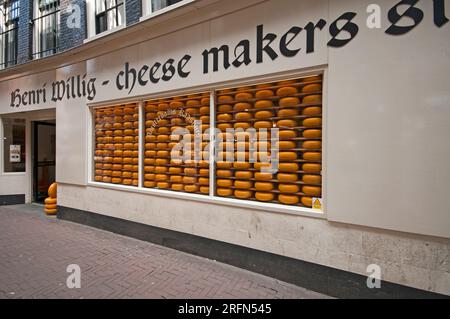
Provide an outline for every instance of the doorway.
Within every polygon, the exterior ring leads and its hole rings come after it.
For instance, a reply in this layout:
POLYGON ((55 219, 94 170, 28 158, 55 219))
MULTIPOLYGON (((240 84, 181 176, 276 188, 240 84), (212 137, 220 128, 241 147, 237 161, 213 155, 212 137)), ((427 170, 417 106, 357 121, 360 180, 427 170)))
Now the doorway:
POLYGON ((56 131, 55 120, 50 120, 48 121, 37 121, 33 122, 33 196, 34 202, 43 203, 48 196, 47 194, 48 188, 55 180, 56 154, 56 131))

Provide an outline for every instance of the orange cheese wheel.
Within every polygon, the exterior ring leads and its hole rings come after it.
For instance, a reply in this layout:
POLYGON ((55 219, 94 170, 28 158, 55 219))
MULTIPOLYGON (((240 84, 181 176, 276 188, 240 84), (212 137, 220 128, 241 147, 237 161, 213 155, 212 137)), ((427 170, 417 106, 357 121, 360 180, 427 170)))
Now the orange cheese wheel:
POLYGON ((250 93, 244 92, 240 93, 239 93, 235 95, 235 99, 239 101, 243 101, 252 99, 253 97, 254 96, 250 93))
POLYGON ((304 97, 303 98, 302 103, 305 104, 310 104, 321 103, 322 101, 322 95, 318 95, 318 94, 316 95, 308 95, 304 97))
MULTIPOLYGON (((209 169, 200 169, 199 171, 199 175, 204 176, 209 176, 209 169)), ((210 164, 208 163, 207 163, 208 165, 210 164)))
POLYGON ((252 188, 253 184, 252 182, 248 181, 243 181, 237 180, 234 182, 234 186, 235 188, 244 189, 248 189, 252 188))
POLYGON ((305 164, 303 164, 302 169, 303 171, 308 172, 321 172, 321 164, 307 163, 305 164))
POLYGON ((122 171, 122 176, 120 177, 128 179, 133 177, 133 173, 132 172, 128 172, 124 171, 123 173, 122 171))
POLYGON ((155 163, 155 159, 149 158, 145 158, 144 160, 144 164, 147 165, 154 165, 155 163))
POLYGON ((202 194, 209 194, 209 187, 207 186, 200 186, 200 189, 199 189, 202 194))
POLYGON ((302 177, 302 181, 306 184, 321 184, 321 180, 322 180, 320 175, 303 175, 302 177))
POLYGON ((255 169, 260 171, 264 168, 268 168, 272 165, 271 164, 266 162, 267 163, 257 162, 253 164, 255 169))
POLYGON ((301 203, 305 206, 311 208, 313 205, 312 198, 310 197, 302 197, 301 199, 301 203))
POLYGON ((53 215, 57 214, 57 209, 44 209, 45 213, 48 215, 53 215))
POLYGON ((294 84, 298 83, 297 82, 297 80, 283 80, 285 81, 281 81, 276 84, 279 86, 288 86, 294 84))
POLYGON ((300 103, 300 99, 296 97, 287 97, 279 100, 279 106, 282 107, 295 107, 299 105, 300 103))
POLYGON ((279 155, 279 160, 282 161, 294 161, 298 159, 298 156, 296 152, 280 152, 279 155))
POLYGON ((168 142, 170 139, 169 135, 162 134, 164 135, 158 135, 157 137, 157 141, 160 142, 168 142))
POLYGON ((190 108, 199 106, 200 105, 200 101, 195 99, 190 100, 186 101, 186 107, 190 108))
POLYGON ((111 176, 114 177, 122 177, 122 171, 113 171, 111 176))
POLYGON ((122 182, 122 178, 112 178, 111 182, 114 184, 120 184, 122 182))
POLYGON ((298 164, 294 163, 279 163, 278 168, 279 171, 282 172, 295 172, 300 170, 300 168, 298 164))
POLYGON ((102 182, 107 183, 111 183, 111 177, 105 176, 103 176, 102 181, 102 182))
POLYGON ((232 163, 233 167, 237 169, 247 169, 251 168, 251 163, 247 162, 236 162, 232 163))
POLYGON ((233 175, 232 171, 228 170, 218 170, 217 169, 216 174, 217 177, 226 178, 232 177, 233 175))
POLYGON ((162 189, 168 189, 170 186, 170 184, 166 182, 157 182, 156 187, 162 189))
POLYGON ((45 209, 48 210, 55 210, 57 209, 57 205, 55 204, 45 204, 45 209))
POLYGON ((251 127, 251 124, 246 122, 238 122, 234 124, 234 128, 237 129, 243 129, 245 130, 251 127))
POLYGON ((303 131, 303 137, 308 138, 321 138, 322 136, 322 131, 318 129, 310 129, 303 131))
POLYGON ((144 172, 147 173, 154 173, 155 171, 155 166, 144 166, 144 172))
POLYGON ((321 161, 322 157, 322 156, 321 152, 307 152, 303 153, 303 159, 309 161, 321 161))
POLYGON ((303 115, 314 116, 316 116, 322 114, 322 108, 320 107, 306 107, 308 108, 304 108, 302 112, 303 115))
POLYGON ((278 117, 284 118, 288 118, 299 115, 299 110, 297 109, 282 109, 277 112, 278 117))
POLYGON ((281 182, 297 182, 298 180, 298 176, 297 174, 293 174, 279 173, 277 176, 278 181, 281 182))
POLYGON ((292 184, 279 184, 278 188, 281 193, 291 194, 300 192, 300 188, 298 185, 292 184))
POLYGON ((222 196, 231 196, 233 194, 233 190, 228 188, 217 188, 217 195, 222 196))
POLYGON ((224 169, 229 169, 233 167, 233 163, 231 162, 225 162, 221 161, 223 162, 217 162, 216 164, 217 168, 224 169))
POLYGON ((293 95, 298 93, 297 89, 295 87, 291 87, 287 86, 289 87, 282 87, 278 89, 276 93, 278 97, 293 95))
POLYGON ((184 189, 184 184, 175 183, 177 184, 172 184, 171 187, 172 190, 177 191, 183 191, 184 189))
POLYGON ((292 141, 279 141, 276 146, 281 150, 288 150, 296 148, 296 143, 292 141))
POLYGON ((169 179, 170 182, 175 183, 182 183, 183 181, 183 176, 177 175, 171 175, 169 179))
POLYGON ((235 173, 235 177, 238 179, 251 179, 253 177, 253 173, 252 172, 244 171, 236 171, 235 173))
POLYGON ((168 165, 169 163, 170 162, 166 159, 158 158, 155 160, 155 164, 158 166, 168 165))
POLYGON ((290 127, 288 128, 296 127, 297 125, 297 121, 288 119, 284 120, 280 120, 277 122, 277 126, 281 128, 284 127, 290 127))
POLYGON ((307 93, 318 92, 322 90, 322 85, 320 84, 308 84, 310 85, 306 85, 301 89, 302 93, 307 93))
POLYGON ((152 150, 156 148, 156 143, 145 143, 145 149, 152 150))
POLYGON ((220 123, 222 124, 218 124, 217 127, 220 131, 224 132, 228 129, 232 129, 233 127, 233 125, 229 123, 220 123))
POLYGON ((188 176, 184 176, 183 179, 183 183, 186 184, 194 184, 198 182, 196 181, 198 181, 196 177, 188 176))
POLYGON ((45 199, 44 203, 49 205, 53 205, 57 204, 57 199, 55 198, 49 197, 45 199))
POLYGON ((163 166, 157 166, 154 168, 154 172, 158 174, 162 174, 167 173, 168 169, 167 167, 163 166))
POLYGON ((313 76, 307 77, 302 79, 301 82, 310 82, 321 81, 321 79, 322 79, 320 75, 316 75, 318 76, 313 76))
POLYGON ((261 191, 272 191, 274 188, 273 183, 265 182, 256 182, 255 185, 256 190, 261 191))
POLYGON ((234 193, 235 197, 241 199, 248 199, 252 197, 253 196, 253 192, 251 191, 239 190, 235 190, 234 193))
POLYGON ((255 113, 255 119, 267 119, 273 117, 273 112, 269 111, 259 111, 255 113))
POLYGON ((265 129, 263 128, 268 129, 273 127, 273 126, 272 122, 268 121, 258 121, 254 123, 254 128, 259 129, 265 129))
POLYGON ((255 174, 255 178, 256 180, 265 181, 272 180, 273 176, 272 174, 268 173, 256 172, 255 174))
POLYGON ((287 140, 298 137, 296 131, 292 130, 280 130, 279 133, 279 139, 282 140, 287 140))
POLYGON ((155 157, 156 155, 156 151, 152 151, 154 150, 150 151, 145 151, 145 157, 155 157))
POLYGON ((144 187, 149 188, 154 188, 156 185, 156 183, 152 181, 145 181, 144 183, 144 187))
POLYGON ((260 100, 255 102, 255 108, 258 109, 263 109, 270 108, 274 107, 274 105, 272 101, 268 100, 260 100))
POLYGON ((303 121, 303 126, 308 127, 314 127, 321 126, 322 124, 322 119, 320 118, 308 118, 303 121))
POLYGON ((199 185, 205 185, 203 186, 207 185, 205 186, 209 185, 209 178, 202 177, 201 176, 198 180, 199 185))
POLYGON ((191 176, 195 176, 198 172, 196 168, 185 168, 184 171, 185 174, 191 176))
POLYGON ((222 104, 224 105, 219 105, 217 110, 219 111, 217 112, 229 112, 233 111, 233 106, 228 104, 222 104))
POLYGON ((303 186, 302 188, 302 192, 307 195, 317 197, 321 196, 321 191, 322 191, 321 187, 315 186, 303 186))
POLYGON ((217 120, 220 121, 227 121, 227 122, 232 120, 233 118, 234 117, 230 114, 226 114, 228 113, 224 114, 218 114, 217 116, 217 120))
POLYGON ((185 185, 184 188, 185 191, 191 193, 197 192, 199 189, 200 188, 196 185, 185 185))
POLYGON ((48 196, 52 198, 56 198, 57 196, 57 183, 53 183, 49 186, 48 191, 48 196))
POLYGON ((252 104, 251 103, 239 102, 240 103, 236 103, 233 108, 234 111, 246 111, 252 108, 252 104))
POLYGON ((235 114, 235 119, 238 120, 242 121, 251 120, 252 118, 252 117, 251 113, 245 112, 240 112, 235 114))
POLYGON ((270 193, 256 192, 255 195, 255 197, 257 200, 265 202, 272 201, 274 200, 274 194, 270 193))
POLYGON ((288 195, 280 194, 278 197, 279 202, 283 204, 290 205, 295 205, 299 203, 299 197, 294 195, 288 195))
POLYGON ((167 175, 163 174, 156 174, 155 177, 155 181, 160 181, 164 182, 168 180, 168 179, 167 175))
POLYGON ((202 115, 206 115, 210 113, 210 107, 208 106, 203 106, 205 107, 201 107, 199 110, 199 113, 202 115))
POLYGON ((233 186, 233 182, 231 180, 223 179, 218 179, 216 182, 218 187, 231 187, 233 186))
POLYGON ((271 90, 261 90, 256 92, 255 97, 258 99, 263 99, 267 98, 274 97, 274 92, 271 90))

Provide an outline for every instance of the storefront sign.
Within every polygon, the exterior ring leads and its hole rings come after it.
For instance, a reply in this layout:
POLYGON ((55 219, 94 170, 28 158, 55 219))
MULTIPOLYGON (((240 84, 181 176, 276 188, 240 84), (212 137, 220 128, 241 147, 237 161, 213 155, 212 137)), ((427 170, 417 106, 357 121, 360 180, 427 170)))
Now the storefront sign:
POLYGON ((21 161, 21 145, 10 145, 10 149, 9 153, 10 163, 20 163, 21 161))

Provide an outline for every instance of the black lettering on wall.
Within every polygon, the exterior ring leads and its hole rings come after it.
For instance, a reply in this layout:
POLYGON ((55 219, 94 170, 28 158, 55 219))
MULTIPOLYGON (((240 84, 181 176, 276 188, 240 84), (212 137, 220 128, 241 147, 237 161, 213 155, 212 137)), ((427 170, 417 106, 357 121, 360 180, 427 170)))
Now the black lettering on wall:
POLYGON ((305 29, 307 32, 307 46, 306 53, 313 53, 315 50, 315 30, 317 29, 321 30, 325 27, 327 23, 324 19, 320 19, 316 25, 312 22, 308 23, 305 27, 305 29))
POLYGON ((174 66, 173 65, 174 61, 175 63, 174 59, 169 59, 163 66, 163 74, 162 79, 163 81, 167 81, 171 80, 173 76, 174 76, 176 71, 174 66))
POLYGON ((384 32, 391 35, 402 35, 407 33, 416 27, 423 19, 424 15, 423 11, 415 7, 419 0, 403 0, 399 2, 399 3, 389 10, 388 14, 388 18, 392 25, 384 32), (396 24, 406 17, 412 19, 414 23, 412 25, 404 26, 399 26, 396 24), (406 5, 410 7, 402 14, 399 14, 398 9, 402 6, 406 5))
POLYGON ((433 0, 434 12, 434 22, 436 26, 441 27, 446 24, 449 20, 445 15, 445 0, 433 0))
POLYGON ((278 58, 278 54, 270 46, 272 43, 277 37, 275 34, 271 33, 264 35, 263 26, 264 25, 258 25, 257 28, 257 63, 263 63, 263 58, 264 52, 272 59, 270 60, 275 60, 278 58), (265 42, 269 42, 265 44, 264 45, 265 42))
POLYGON ((191 71, 185 71, 184 69, 191 59, 192 58, 191 56, 186 54, 179 62, 178 65, 178 73, 181 78, 186 78, 189 76, 190 72, 191 71))
POLYGON ((222 52, 223 60, 223 66, 226 71, 230 66, 229 55, 229 48, 227 45, 223 45, 219 48, 215 47, 209 50, 204 50, 202 54, 203 56, 203 73, 205 74, 209 73, 209 58, 211 54, 213 57, 213 72, 217 72, 219 69, 219 52, 222 52))
POLYGON ((353 12, 347 12, 342 15, 331 24, 329 29, 332 39, 328 42, 328 46, 339 48, 344 46, 348 43, 355 38, 359 31, 358 25, 352 22, 352 21, 357 14, 353 12), (341 34, 342 30, 350 34, 350 37, 346 39, 340 39, 336 38, 341 34), (342 20, 348 21, 339 29, 338 24, 342 20))
POLYGON ((66 87, 65 85, 65 81, 56 81, 52 83, 52 98, 51 100, 55 102, 57 101, 61 101, 64 98, 65 94, 66 87))
POLYGON ((302 49, 291 49, 288 47, 296 37, 300 34, 303 29, 299 27, 295 26, 290 29, 281 37, 280 44, 280 51, 283 56, 289 57, 293 57, 297 55, 300 51, 302 49))
POLYGON ((12 92, 11 93, 11 100, 10 107, 19 107, 21 103, 20 89, 17 89, 12 92))
POLYGON ((232 64, 236 67, 240 67, 242 64, 249 65, 252 61, 250 57, 250 41, 248 40, 243 40, 241 41, 240 41, 236 47, 235 46, 234 53, 235 59, 232 64), (237 54, 238 48, 242 48, 242 52, 238 54, 238 52, 237 54))
POLYGON ((157 62, 151 67, 150 72, 150 80, 153 84, 157 84, 158 83, 160 79, 155 77, 156 72, 158 71, 161 66, 161 63, 157 62))

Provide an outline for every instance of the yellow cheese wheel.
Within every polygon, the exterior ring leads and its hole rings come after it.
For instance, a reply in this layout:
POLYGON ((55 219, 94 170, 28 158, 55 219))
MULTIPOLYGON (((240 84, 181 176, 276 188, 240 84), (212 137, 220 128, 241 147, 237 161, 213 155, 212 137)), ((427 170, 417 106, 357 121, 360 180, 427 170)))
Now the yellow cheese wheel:
POLYGON ((298 93, 297 89, 295 87, 291 87, 287 86, 289 87, 282 87, 278 89, 276 93, 278 97, 293 95, 298 93))
POLYGON ((321 81, 322 79, 323 78, 319 75, 315 76, 313 76, 307 77, 302 79, 301 82, 312 82, 321 81))
POLYGON ((258 109, 263 109, 270 108, 274 107, 274 105, 272 101, 268 100, 260 100, 255 102, 255 108, 258 109))
POLYGON ((188 176, 184 176, 183 179, 183 183, 186 184, 193 184, 197 183, 197 179, 196 177, 188 176))
POLYGON ((302 197, 301 199, 301 203, 305 206, 311 208, 313 205, 312 198, 310 197, 302 197))
POLYGON ((302 188, 302 192, 307 195, 317 197, 321 196, 321 191, 322 191, 321 187, 315 186, 303 186, 302 188))
POLYGON ((304 97, 303 98, 302 103, 305 104, 312 104, 321 103, 322 101, 322 95, 318 95, 318 94, 316 95, 308 95, 304 97))
POLYGON ((240 93, 239 93, 235 95, 235 99, 239 101, 248 100, 252 99, 253 97, 254 96, 250 93, 244 92, 240 93))
POLYGON ((196 168, 185 168, 184 171, 185 174, 191 176, 195 176, 198 172, 196 168))
POLYGON ((252 197, 253 196, 253 192, 251 191, 239 190, 235 190, 234 193, 235 197, 241 199, 248 199, 252 197))
POLYGON ((107 183, 111 183, 111 177, 107 176, 103 176, 102 181, 102 182, 107 183))
POLYGON ((219 111, 217 112, 229 112, 233 111, 233 106, 228 104, 222 104, 224 105, 219 105, 217 110, 219 111))
POLYGON ((45 204, 45 209, 48 210, 55 210, 57 209, 57 205, 55 204, 45 204))
POLYGON ((157 137, 157 141, 160 142, 168 142, 170 139, 169 135, 158 135, 157 137))
POLYGON ((225 162, 221 161, 223 162, 217 162, 216 164, 217 168, 222 169, 229 169, 233 167, 233 163, 231 162, 225 162))
POLYGON ((253 177, 253 173, 252 172, 244 171, 236 171, 235 173, 235 177, 238 179, 243 179, 243 180, 247 179, 251 179, 253 177))
POLYGON ((244 121, 251 120, 252 118, 252 117, 251 113, 245 112, 240 112, 235 114, 235 119, 240 121, 244 121))
POLYGON ((296 152, 280 152, 279 155, 279 160, 282 161, 294 161, 298 159, 298 156, 296 152))
POLYGON ((262 99, 274 97, 274 92, 271 90, 261 90, 256 92, 255 97, 258 99, 262 99))
POLYGON ((273 112, 269 111, 259 111, 255 113, 255 119, 267 119, 273 117, 273 112))
POLYGON ((279 184, 278 188, 281 193, 291 194, 300 192, 300 188, 298 185, 292 184, 279 184))
POLYGON ((186 107, 191 108, 196 107, 200 105, 200 101, 195 99, 190 100, 186 101, 186 107))
POLYGON ((172 184, 171 187, 171 189, 175 191, 183 191, 184 189, 184 184, 174 183, 176 184, 172 184))
POLYGON ((152 112, 157 111, 157 105, 149 103, 148 102, 145 106, 146 113, 147 112, 152 112))
POLYGON ((322 85, 320 84, 308 84, 310 85, 306 85, 301 89, 302 93, 307 93, 318 92, 322 90, 322 85))
POLYGON ((199 189, 200 188, 196 185, 185 185, 184 188, 185 191, 191 193, 197 192, 199 189))
POLYGON ((224 132, 228 129, 232 129, 233 127, 233 125, 229 123, 220 123, 222 124, 218 124, 217 127, 220 131, 224 132))
POLYGON ((292 141, 280 141, 275 145, 277 146, 279 150, 288 150, 296 148, 296 143, 292 141))
POLYGON ((232 120, 233 118, 234 117, 230 114, 218 114, 217 116, 217 120, 220 121, 227 121, 227 122, 232 120))
POLYGON ((232 163, 232 166, 237 169, 247 169, 251 168, 251 163, 247 162, 236 162, 232 163))
POLYGON ((152 150, 156 148, 156 143, 145 143, 145 149, 150 150, 152 150))
POLYGON ((57 209, 44 209, 45 213, 48 215, 53 215, 57 214, 57 209))
POLYGON ((168 105, 167 103, 163 103, 158 105, 158 110, 161 111, 165 111, 170 108, 172 109, 176 109, 181 108, 185 106, 183 102, 177 101, 173 101, 168 105))
POLYGON ((277 176, 278 181, 281 182, 297 182, 298 180, 298 176, 297 174, 293 174, 279 173, 277 176))
POLYGON ((199 185, 207 185, 205 186, 209 185, 209 178, 202 177, 201 176, 198 180, 199 185))
POLYGON ((168 180, 168 176, 163 174, 157 174, 155 175, 155 179, 156 181, 160 181, 164 182, 168 180))
POLYGON ((307 152, 303 153, 303 159, 309 161, 321 161, 322 157, 322 156, 321 152, 307 152))
POLYGON ((264 168, 268 168, 272 165, 271 164, 266 162, 267 163, 257 162, 253 164, 255 169, 260 171, 264 168))
POLYGON ((300 103, 300 99, 296 97, 287 97, 279 100, 279 106, 282 107, 295 107, 299 105, 300 103))
POLYGON ((170 162, 166 159, 158 158, 155 160, 155 164, 158 166, 162 166, 170 164, 168 163, 170 162))
POLYGON ((144 160, 144 164, 147 165, 154 165, 155 163, 155 159, 151 158, 145 158, 144 160))
POLYGON ((156 185, 156 187, 162 189, 166 189, 170 188, 170 184, 166 182, 158 182, 156 185))
POLYGON ((297 109, 282 109, 277 112, 278 117, 284 118, 288 118, 293 117, 299 115, 299 110, 297 109))
POLYGON ((308 118, 303 121, 303 126, 308 127, 314 127, 321 126, 322 124, 322 119, 320 118, 308 118))
POLYGON ((299 197, 294 195, 288 195, 280 194, 278 197, 279 202, 283 204, 290 205, 295 205, 299 203, 299 197))
POLYGON ((303 164, 302 169, 303 171, 308 172, 321 172, 321 164, 307 163, 305 164, 303 164))
POLYGON ((207 186, 200 186, 200 192, 203 194, 209 194, 209 187, 207 186))
POLYGON ((289 128, 296 127, 297 125, 297 121, 289 119, 290 120, 286 119, 287 120, 280 120, 277 122, 277 126, 280 128, 289 127, 289 128))
POLYGON ((302 177, 302 181, 306 184, 321 184, 321 180, 322 180, 320 175, 303 175, 302 177))
POLYGON ((222 179, 218 179, 216 182, 218 187, 232 187, 233 185, 233 184, 232 180, 222 179))
POLYGON ((149 188, 154 188, 156 185, 156 183, 152 181, 145 181, 144 183, 144 187, 149 188))
POLYGON ((308 138, 318 138, 322 137, 322 131, 318 129, 310 129, 303 131, 303 137, 308 138))
POLYGON ((242 129, 246 130, 251 127, 251 124, 246 122, 238 122, 234 124, 234 128, 237 129, 242 129))
POLYGON ((265 181, 272 180, 273 176, 272 174, 268 173, 256 172, 255 175, 255 179, 261 181, 265 181))
POLYGON ((114 184, 120 184, 122 182, 122 178, 112 178, 111 182, 114 184))
POLYGON ((256 192, 255 195, 255 197, 257 200, 265 202, 272 201, 274 200, 274 194, 270 193, 256 192))
POLYGON ((155 166, 144 166, 144 172, 147 173, 154 173, 155 171, 155 166))
POLYGON ((273 127, 273 126, 272 122, 268 121, 258 121, 254 123, 254 128, 259 129, 265 129, 263 128, 268 129, 273 127))
POLYGON ((233 190, 228 188, 217 188, 217 195, 222 196, 231 196, 233 194, 233 190))
POLYGON ((199 175, 204 176, 209 176, 209 169, 200 169, 199 171, 199 175))
POLYGON ((122 177, 122 171, 113 171, 112 173, 112 177, 122 177))
POLYGON ((274 189, 273 183, 265 182, 256 182, 255 185, 256 190, 261 191, 270 191, 274 189))
POLYGON ((234 182, 234 186, 235 188, 244 189, 248 189, 252 188, 253 184, 252 182, 248 181, 243 181, 237 180, 234 182))
POLYGON ((279 133, 279 139, 282 140, 287 140, 298 137, 296 131, 292 130, 280 130, 279 133))
POLYGON ((273 85, 269 83, 265 83, 267 84, 262 84, 256 85, 256 88, 259 89, 264 89, 273 87, 275 85, 273 85))
POLYGON ((304 108, 302 112, 303 115, 314 116, 316 116, 322 114, 322 108, 320 107, 306 107, 308 108, 304 108))
POLYGON ((298 164, 294 163, 279 163, 278 168, 279 171, 282 172, 296 172, 300 170, 300 168, 298 164))
POLYGON ((216 172, 216 176, 222 178, 226 178, 233 177, 233 175, 232 171, 228 170, 217 170, 216 172))
POLYGON ((183 176, 177 175, 171 175, 169 180, 171 181, 169 182, 176 183, 182 183, 183 181, 183 176))
POLYGON ((246 111, 252 108, 252 104, 248 103, 241 102, 237 103, 236 103, 233 108, 234 111, 246 111))
POLYGON ((157 166, 154 168, 154 172, 158 174, 162 174, 167 172, 168 170, 168 168, 163 166, 157 166))
POLYGON ((57 204, 57 199, 55 198, 49 197, 45 199, 44 203, 49 205, 53 205, 57 204))

